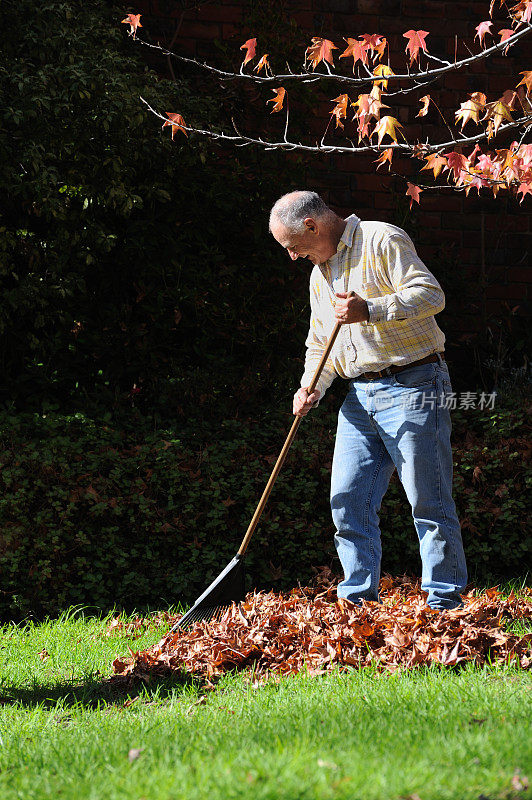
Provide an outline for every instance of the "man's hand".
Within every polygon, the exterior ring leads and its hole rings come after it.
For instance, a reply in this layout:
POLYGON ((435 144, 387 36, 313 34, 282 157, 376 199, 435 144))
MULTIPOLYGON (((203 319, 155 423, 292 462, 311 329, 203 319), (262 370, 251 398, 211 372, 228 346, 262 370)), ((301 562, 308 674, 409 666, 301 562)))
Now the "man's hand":
POLYGON ((335 305, 335 316, 338 321, 344 324, 350 324, 369 320, 369 312, 366 300, 354 292, 348 293, 336 293, 337 301, 335 305))
POLYGON ((294 394, 293 405, 293 414, 299 416, 305 416, 310 410, 315 402, 319 401, 320 393, 317 389, 309 395, 306 388, 301 388, 294 394))

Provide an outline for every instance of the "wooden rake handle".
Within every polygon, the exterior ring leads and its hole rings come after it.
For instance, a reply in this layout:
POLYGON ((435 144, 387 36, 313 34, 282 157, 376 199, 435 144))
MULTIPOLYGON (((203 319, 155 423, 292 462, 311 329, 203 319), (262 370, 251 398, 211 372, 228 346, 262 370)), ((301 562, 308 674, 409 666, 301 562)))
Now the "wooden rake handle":
MULTIPOLYGON (((296 416, 261 498, 245 535, 238 552, 239 556, 243 556, 246 551, 252 536, 256 528, 268 499, 276 479, 282 467, 289 449, 294 439, 300 423, 303 417, 296 416)), ((310 384, 308 387, 308 394, 310 395, 316 387, 323 369, 336 339, 342 323, 337 322, 331 334, 324 352, 310 384)))

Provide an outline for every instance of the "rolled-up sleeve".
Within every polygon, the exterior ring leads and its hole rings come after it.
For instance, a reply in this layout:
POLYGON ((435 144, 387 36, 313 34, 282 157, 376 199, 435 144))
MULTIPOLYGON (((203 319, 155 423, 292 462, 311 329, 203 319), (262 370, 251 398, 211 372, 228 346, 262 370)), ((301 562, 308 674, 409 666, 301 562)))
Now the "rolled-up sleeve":
POLYGON ((385 274, 386 283, 390 285, 390 293, 367 300, 370 323, 378 323, 395 320, 422 319, 436 314, 443 310, 445 303, 444 294, 438 282, 419 257, 411 240, 406 234, 394 233, 383 241, 380 262, 385 274))

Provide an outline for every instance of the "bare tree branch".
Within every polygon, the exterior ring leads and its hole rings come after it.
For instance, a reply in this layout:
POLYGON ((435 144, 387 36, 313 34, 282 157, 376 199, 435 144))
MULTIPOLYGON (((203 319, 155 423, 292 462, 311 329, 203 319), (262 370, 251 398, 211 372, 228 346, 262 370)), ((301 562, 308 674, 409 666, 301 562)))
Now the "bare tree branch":
MULTIPOLYGON (((429 155, 456 146, 462 146, 476 143, 488 138, 488 131, 473 136, 449 140, 440 144, 402 143, 391 143, 376 145, 352 146, 348 147, 339 145, 305 145, 301 143, 291 142, 286 139, 287 131, 285 127, 285 138, 281 141, 277 142, 249 136, 238 132, 234 124, 236 136, 185 125, 181 126, 184 130, 202 135, 217 141, 225 141, 241 145, 257 145, 271 149, 294 150, 320 154, 339 153, 353 154, 376 153, 388 149, 392 149, 408 155, 416 154, 429 155)), ((497 135, 516 129, 524 125, 529 127, 532 123, 532 113, 499 127, 497 135)), ((169 119, 157 111, 141 96, 141 101, 145 104, 150 112, 166 123, 169 119)))
MULTIPOLYGON (((134 40, 143 46, 160 51, 164 55, 195 66, 207 71, 221 79, 228 80, 246 80, 255 83, 268 85, 274 82, 296 81, 305 83, 319 81, 332 81, 358 87, 365 85, 369 82, 382 81, 383 76, 352 77, 331 72, 327 65, 328 73, 312 72, 293 73, 288 66, 289 72, 284 74, 258 75, 241 71, 237 72, 228 72, 214 67, 204 62, 200 62, 194 59, 179 55, 163 47, 159 44, 155 45, 137 37, 134 40)), ((420 88, 434 79, 453 71, 459 70, 474 63, 506 49, 523 37, 532 32, 532 24, 527 24, 520 31, 516 31, 510 38, 461 61, 453 62, 441 62, 444 66, 417 72, 411 72, 386 76, 387 81, 418 81, 420 88)), ((431 57, 435 60, 441 61, 435 57, 431 57)))

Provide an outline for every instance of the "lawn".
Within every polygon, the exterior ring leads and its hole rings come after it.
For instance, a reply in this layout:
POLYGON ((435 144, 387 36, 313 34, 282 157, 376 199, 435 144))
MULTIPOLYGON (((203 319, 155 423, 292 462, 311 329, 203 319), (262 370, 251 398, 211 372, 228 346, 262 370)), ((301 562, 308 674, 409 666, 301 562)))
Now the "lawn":
POLYGON ((225 675, 213 691, 205 691, 198 682, 172 680, 130 685, 108 683, 113 658, 128 653, 128 645, 139 651, 156 642, 166 630, 157 615, 134 639, 118 626, 110 631, 111 616, 98 619, 73 610, 57 620, 3 627, 0 648, 0 798, 35 798, 157 800, 251 798, 386 800, 405 798, 428 800, 461 800, 529 798, 532 780, 532 701, 530 672, 514 667, 434 667, 383 675, 372 668, 312 677, 304 673, 259 685, 242 675, 225 675))

